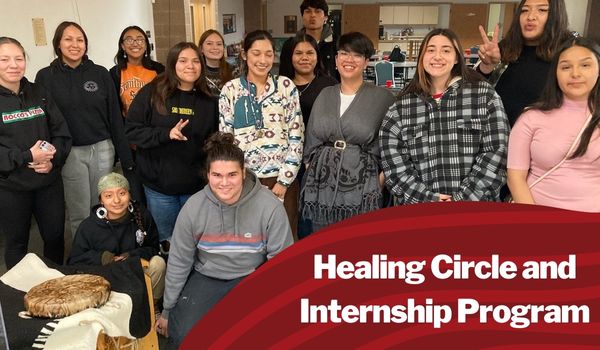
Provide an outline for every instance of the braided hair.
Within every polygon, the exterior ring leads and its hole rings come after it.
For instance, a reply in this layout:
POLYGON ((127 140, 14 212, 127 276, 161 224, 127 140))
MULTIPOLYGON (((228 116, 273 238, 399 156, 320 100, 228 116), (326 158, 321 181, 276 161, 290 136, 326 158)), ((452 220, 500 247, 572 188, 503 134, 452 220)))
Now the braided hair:
POLYGON ((143 224, 141 209, 140 205, 136 200, 131 200, 130 205, 131 210, 130 211, 133 217, 138 228, 136 232, 136 240, 139 245, 143 245, 144 240, 147 235, 145 228, 143 224))

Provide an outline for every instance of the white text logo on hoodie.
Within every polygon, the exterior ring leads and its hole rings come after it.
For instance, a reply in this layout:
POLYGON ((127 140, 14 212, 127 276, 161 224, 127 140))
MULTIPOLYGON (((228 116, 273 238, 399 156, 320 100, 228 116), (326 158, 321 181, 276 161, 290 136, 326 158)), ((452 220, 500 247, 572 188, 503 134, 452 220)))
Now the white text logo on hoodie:
POLYGON ((37 106, 31 108, 27 110, 21 110, 9 112, 2 112, 2 120, 4 124, 6 124, 23 121, 33 119, 38 117, 42 117, 45 115, 44 111, 41 107, 37 106))

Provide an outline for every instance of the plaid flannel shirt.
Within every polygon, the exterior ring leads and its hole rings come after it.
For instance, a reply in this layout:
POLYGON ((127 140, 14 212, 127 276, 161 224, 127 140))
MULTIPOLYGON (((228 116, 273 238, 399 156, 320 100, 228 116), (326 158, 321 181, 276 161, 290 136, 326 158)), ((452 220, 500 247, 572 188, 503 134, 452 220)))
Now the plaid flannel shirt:
POLYGON ((406 204, 433 201, 438 201, 441 193, 451 195, 453 201, 465 200, 480 201, 498 201, 500 188, 506 183, 506 166, 509 125, 500 97, 487 82, 466 83, 462 80, 457 80, 450 85, 438 103, 430 96, 404 95, 391 107, 383 121, 380 131, 380 144, 382 156, 382 165, 387 186, 396 197, 398 204, 406 204))

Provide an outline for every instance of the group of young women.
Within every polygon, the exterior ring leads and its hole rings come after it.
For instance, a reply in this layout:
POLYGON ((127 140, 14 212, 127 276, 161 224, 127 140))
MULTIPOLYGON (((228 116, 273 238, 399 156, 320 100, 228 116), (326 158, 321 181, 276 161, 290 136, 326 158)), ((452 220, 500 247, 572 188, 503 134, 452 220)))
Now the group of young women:
POLYGON ((58 26, 53 42, 57 59, 38 73, 35 85, 24 79, 25 52, 15 39, 0 37, 0 154, 0 195, 9 199, 0 202, 0 224, 8 240, 5 258, 10 268, 26 253, 31 214, 36 216, 45 245, 44 255, 58 263, 63 263, 64 201, 75 238, 69 263, 107 264, 137 255, 150 260, 156 297, 164 294, 164 309, 156 330, 178 344, 196 321, 244 277, 295 241, 318 229, 350 217, 383 207, 386 191, 395 205, 435 201, 499 201, 507 180, 514 202, 539 204, 590 212, 600 212, 599 82, 600 47, 591 41, 569 35, 564 0, 522 0, 506 37, 498 43, 498 28, 491 40, 483 30, 477 72, 466 66, 458 37, 448 29, 434 29, 425 36, 418 53, 416 75, 396 98, 386 89, 365 83, 363 73, 374 50, 372 42, 362 33, 346 33, 339 38, 336 62, 340 83, 322 72, 316 40, 305 34, 293 38, 293 75, 289 78, 271 74, 276 52, 271 34, 261 30, 248 33, 243 42, 240 72, 225 61, 223 35, 211 29, 202 35, 198 46, 184 41, 170 48, 165 66, 151 60, 148 37, 140 27, 127 27, 120 35, 116 63, 110 73, 87 58, 88 39, 80 25, 67 21, 58 26), (127 178, 111 172, 117 154, 127 178), (168 268, 152 258, 160 252, 169 253, 168 268), (147 203, 150 216, 139 202, 147 203))

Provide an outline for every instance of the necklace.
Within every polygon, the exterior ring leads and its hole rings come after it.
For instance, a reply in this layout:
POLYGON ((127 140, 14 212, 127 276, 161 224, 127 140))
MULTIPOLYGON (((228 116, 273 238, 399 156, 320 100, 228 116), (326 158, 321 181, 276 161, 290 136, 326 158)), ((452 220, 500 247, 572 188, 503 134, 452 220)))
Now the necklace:
POLYGON ((298 89, 299 93, 299 96, 301 96, 310 86, 315 79, 313 78, 302 90, 298 89))

